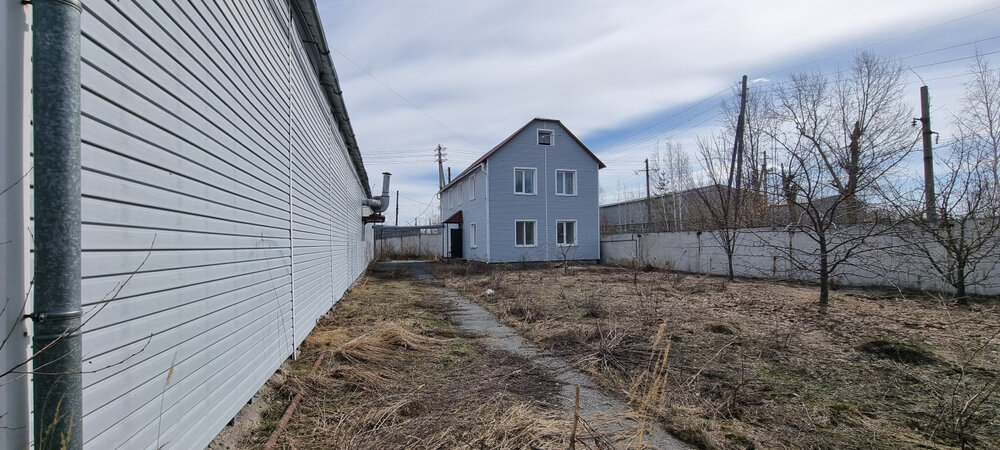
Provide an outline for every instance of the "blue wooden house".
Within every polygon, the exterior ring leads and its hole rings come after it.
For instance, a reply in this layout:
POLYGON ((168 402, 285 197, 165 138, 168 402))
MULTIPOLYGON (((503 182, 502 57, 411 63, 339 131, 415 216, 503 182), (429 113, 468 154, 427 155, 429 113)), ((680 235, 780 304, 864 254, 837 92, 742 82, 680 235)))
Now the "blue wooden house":
POLYGON ((600 260, 598 170, 606 166, 575 135, 557 119, 534 118, 460 173, 441 190, 442 215, 448 231, 445 235, 447 256, 487 262, 516 262, 562 260, 600 260))

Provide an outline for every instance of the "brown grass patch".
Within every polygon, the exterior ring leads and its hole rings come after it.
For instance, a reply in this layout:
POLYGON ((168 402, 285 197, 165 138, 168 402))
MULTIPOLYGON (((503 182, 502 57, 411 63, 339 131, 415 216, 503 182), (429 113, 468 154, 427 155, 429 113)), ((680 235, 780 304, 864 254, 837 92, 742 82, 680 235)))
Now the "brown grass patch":
POLYGON ((613 392, 628 392, 629 402, 684 440, 705 448, 877 448, 962 446, 989 447, 1000 441, 1000 308, 995 298, 963 307, 931 297, 866 289, 835 290, 827 314, 819 312, 817 287, 805 284, 716 278, 665 272, 594 266, 568 271, 548 268, 514 269, 497 267, 486 275, 466 274, 460 268, 432 269, 448 286, 485 306, 533 343, 562 354, 613 392), (529 301, 536 319, 509 312, 509 306, 529 301), (666 366, 652 363, 668 344, 670 348, 666 366), (608 315, 593 313, 598 298, 608 315), (657 338, 661 323, 664 335, 657 338), (495 295, 482 294, 492 288, 495 295))
MULTIPOLYGON (((284 448, 565 448, 570 424, 567 416, 553 409, 558 385, 551 374, 522 357, 493 349, 456 329, 443 313, 449 307, 425 285, 393 274, 378 281, 360 284, 339 303, 306 340, 302 358, 293 362, 276 387, 286 397, 300 391, 305 396, 278 445, 284 448), (311 375, 308 371, 319 352, 328 355, 322 367, 311 375)), ((253 444, 259 445, 286 403, 267 410, 253 444)))

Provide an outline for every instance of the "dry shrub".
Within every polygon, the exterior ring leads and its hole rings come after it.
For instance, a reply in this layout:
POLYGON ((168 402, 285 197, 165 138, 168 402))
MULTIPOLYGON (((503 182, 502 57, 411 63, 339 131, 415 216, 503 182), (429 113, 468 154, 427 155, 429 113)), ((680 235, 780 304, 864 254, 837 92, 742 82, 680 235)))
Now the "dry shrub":
POLYGON ((442 429, 441 424, 426 425, 441 429, 434 434, 408 443, 410 448, 447 449, 452 448, 525 449, 565 449, 568 445, 567 435, 572 423, 562 415, 524 403, 509 404, 509 400, 501 394, 497 394, 474 405, 465 404, 463 413, 453 421, 451 425, 442 429))
POLYGON ((598 296, 586 296, 581 305, 583 309, 583 317, 592 318, 602 318, 608 315, 608 311, 604 304, 599 298, 598 296))
POLYGON ((333 350, 333 356, 342 360, 353 362, 365 361, 370 362, 380 362, 392 357, 394 348, 403 348, 413 350, 425 349, 432 344, 440 344, 443 340, 424 336, 411 332, 398 325, 392 325, 380 330, 362 335, 347 342, 333 350))
POLYGON ((307 396, 330 391, 336 388, 336 382, 331 379, 321 372, 315 373, 297 373, 286 377, 282 383, 275 385, 275 389, 282 394, 290 398, 297 394, 301 394, 307 396))
POLYGON ((392 345, 412 350, 426 349, 430 345, 443 343, 442 340, 421 335, 411 332, 400 326, 391 326, 382 330, 377 333, 377 338, 392 345))
POLYGON ((505 409, 497 408, 495 399, 491 399, 475 410, 474 414, 489 420, 475 439, 468 443, 468 447, 475 448, 507 449, 538 448, 543 442, 558 448, 563 444, 563 438, 569 426, 568 420, 562 418, 550 411, 543 411, 522 403, 513 405, 505 409))
POLYGON ((347 385, 370 391, 380 392, 394 380, 385 376, 379 371, 368 370, 354 365, 339 365, 330 372, 331 377, 344 381, 347 385))
POLYGON ((510 300, 501 300, 501 306, 504 316, 513 317, 517 318, 526 323, 534 323, 544 318, 544 311, 540 305, 526 299, 514 299, 510 300))
POLYGON ((565 326, 557 325, 552 326, 541 338, 542 344, 546 347, 561 348, 581 346, 586 346, 592 339, 596 338, 598 332, 596 326, 591 324, 574 324, 565 326))
POLYGON ((595 338, 586 343, 587 350, 577 357, 576 362, 583 367, 610 375, 619 374, 627 374, 630 368, 637 364, 641 365, 650 354, 649 348, 641 344, 641 340, 614 322, 609 322, 602 324, 598 321, 595 338))
POLYGON ((359 425, 367 432, 376 432, 381 429, 388 426, 393 425, 419 413, 423 407, 420 398, 413 396, 409 396, 393 401, 387 405, 370 409, 360 418, 359 425))
POLYGON ((343 344, 349 340, 349 330, 345 328, 339 328, 331 330, 317 330, 309 334, 306 338, 304 342, 306 346, 311 347, 325 348, 326 347, 337 347, 343 344))

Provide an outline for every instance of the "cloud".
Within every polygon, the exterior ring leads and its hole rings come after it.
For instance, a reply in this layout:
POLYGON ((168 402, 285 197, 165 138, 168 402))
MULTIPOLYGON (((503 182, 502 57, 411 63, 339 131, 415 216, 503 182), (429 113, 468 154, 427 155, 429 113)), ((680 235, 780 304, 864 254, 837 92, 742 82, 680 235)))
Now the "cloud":
MULTIPOLYGON (((638 123, 651 123, 733 85, 743 73, 757 74, 754 83, 775 79, 768 71, 823 59, 835 54, 984 8, 989 2, 971 0, 937 1, 746 2, 736 1, 671 2, 647 1, 608 2, 454 1, 318 1, 320 9, 354 127, 370 173, 390 169, 413 199, 429 198, 436 190, 437 169, 432 150, 438 143, 450 148, 448 162, 456 173, 534 116, 559 118, 585 141, 611 142, 627 138, 614 146, 593 148, 600 157, 645 136, 628 136, 638 123), (406 101, 386 88, 383 83, 404 96, 406 101), (426 116, 431 115, 455 133, 426 116)), ((652 149, 655 139, 608 161, 610 170, 601 173, 606 192, 635 179, 627 173, 652 149)), ((401 205, 401 216, 418 214, 426 205, 401 205)), ((939 43, 915 42, 908 51, 924 50, 939 43)), ((691 127, 687 140, 704 127, 691 127)))

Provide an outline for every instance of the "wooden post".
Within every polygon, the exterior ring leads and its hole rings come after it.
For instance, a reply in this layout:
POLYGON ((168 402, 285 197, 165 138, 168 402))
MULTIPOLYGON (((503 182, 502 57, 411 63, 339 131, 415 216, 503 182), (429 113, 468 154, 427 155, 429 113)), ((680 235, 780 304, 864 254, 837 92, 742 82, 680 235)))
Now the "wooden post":
POLYGON ((570 439, 569 448, 571 450, 575 450, 575 446, 577 431, 577 427, 579 420, 580 398, 580 387, 578 384, 576 387, 575 405, 574 408, 574 417, 570 439))
POLYGON ((932 146, 931 136, 933 133, 931 129, 930 117, 929 92, 927 86, 922 86, 920 90, 921 110, 922 116, 920 119, 922 126, 923 152, 924 172, 925 179, 926 217, 928 221, 935 221, 937 216, 936 212, 932 146))
POLYGON ((647 227, 646 231, 648 232, 650 228, 650 224, 652 223, 651 207, 650 184, 650 180, 648 158, 645 161, 646 192, 646 202, 647 216, 646 221, 647 227))

